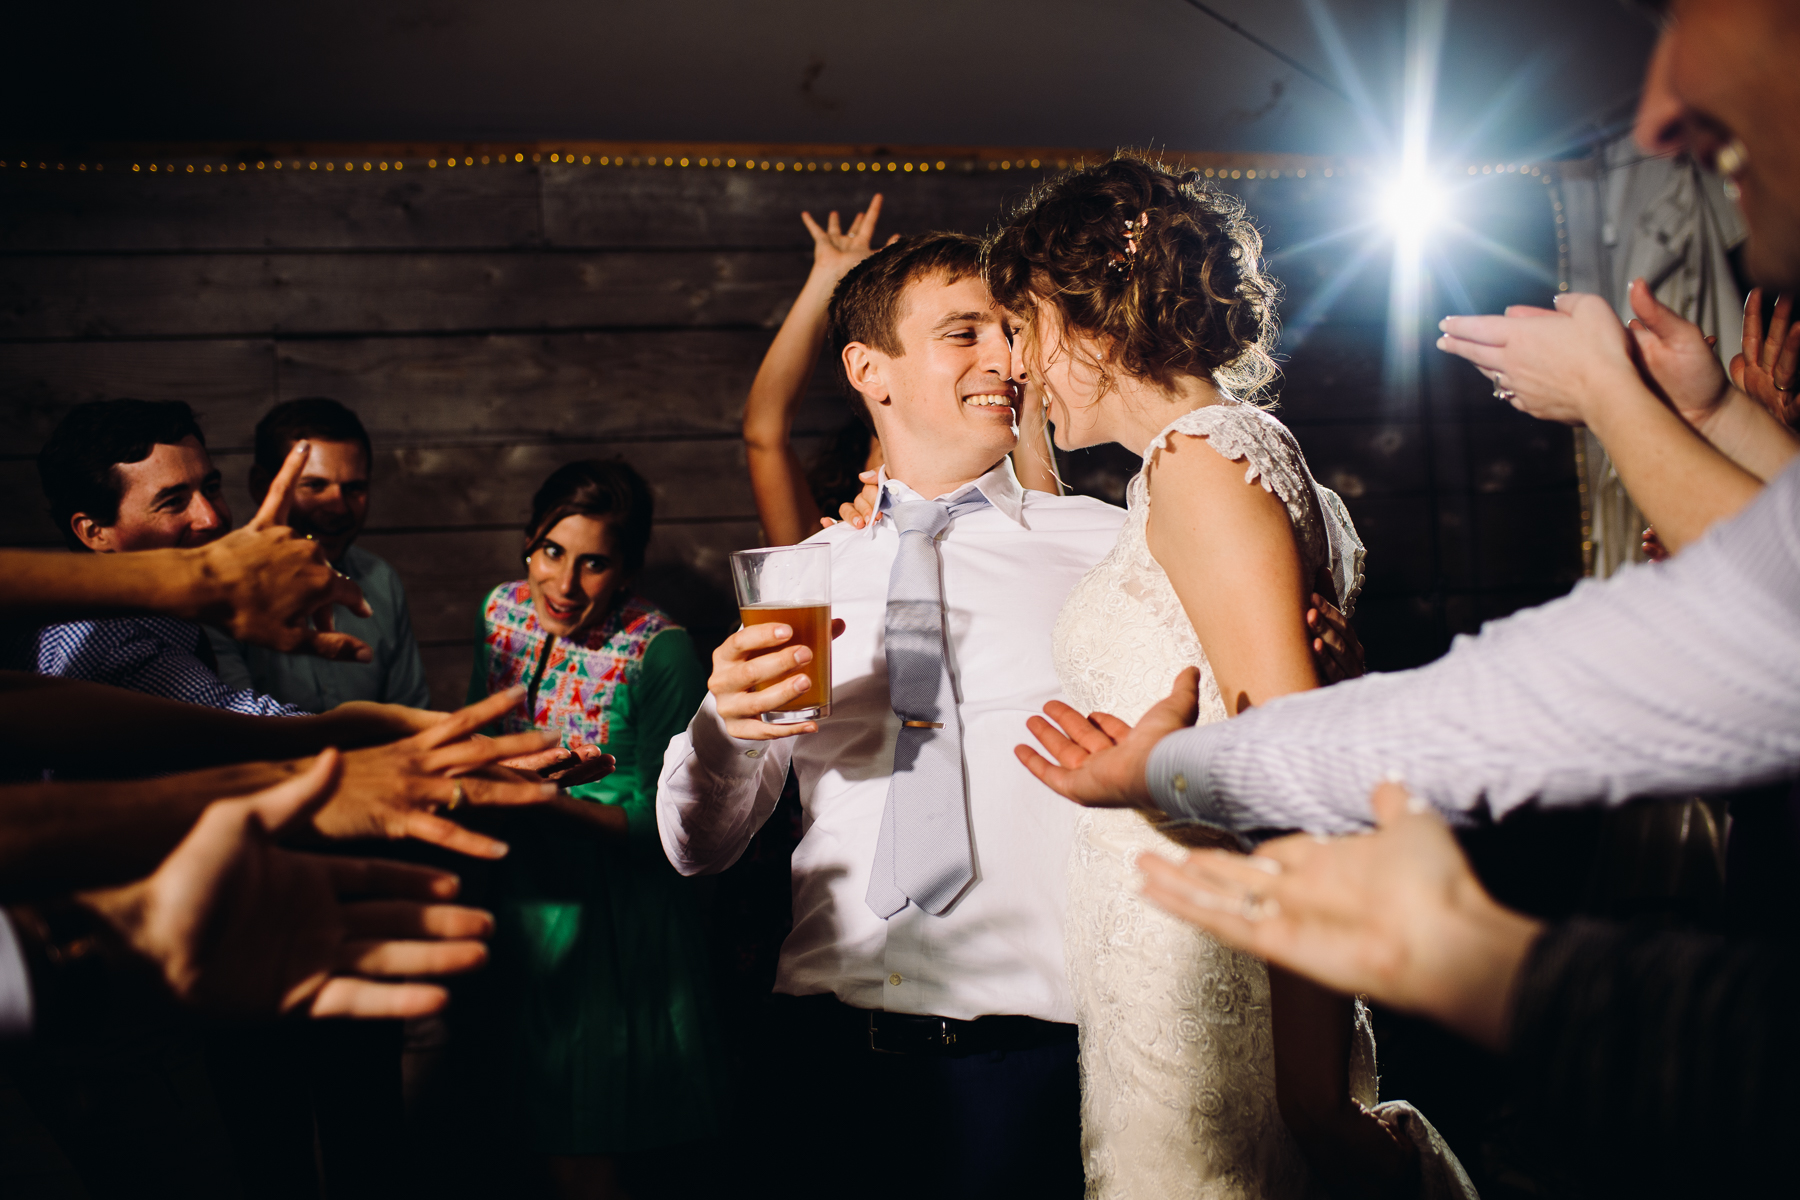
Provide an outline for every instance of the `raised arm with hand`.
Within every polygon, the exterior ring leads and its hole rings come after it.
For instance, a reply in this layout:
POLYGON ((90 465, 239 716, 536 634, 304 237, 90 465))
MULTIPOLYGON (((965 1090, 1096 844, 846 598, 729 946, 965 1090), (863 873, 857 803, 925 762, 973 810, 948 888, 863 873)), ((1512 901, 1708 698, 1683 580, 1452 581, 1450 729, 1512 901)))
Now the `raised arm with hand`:
MULTIPOLYGON (((1516 308, 1504 316, 1448 317, 1440 325, 1439 348, 1468 359, 1496 381, 1496 389, 1518 408, 1540 418, 1587 426, 1605 446, 1631 496, 1655 526, 1664 545, 1676 553, 1718 520, 1736 514, 1758 493, 1762 476, 1732 460, 1729 449, 1716 448, 1671 405, 1692 400, 1666 403, 1649 389, 1637 368, 1634 339, 1600 296, 1568 294, 1556 297, 1556 311, 1516 308)), ((1742 452, 1740 419, 1749 420, 1754 405, 1724 404, 1716 386, 1705 399, 1715 402, 1713 415, 1703 418, 1729 446, 1742 452)), ((1791 458, 1794 446, 1789 436, 1785 453, 1791 458)))
POLYGON ((883 199, 879 193, 871 198, 868 210, 857 213, 846 230, 840 228, 839 213, 831 211, 824 229, 807 212, 800 215, 814 243, 814 265, 755 376, 745 407, 743 434, 754 496, 768 545, 786 545, 801 542, 819 529, 820 514, 792 440, 793 418, 805 394, 825 340, 828 305, 836 285, 850 269, 874 252, 873 238, 883 199))
POLYGON ((298 776, 254 796, 214 803, 158 869, 141 883, 84 896, 82 901, 110 925, 130 952, 153 964, 167 988, 183 1004, 205 1012, 240 1018, 301 1012, 314 1017, 415 1017, 441 1010, 448 998, 442 986, 401 980, 467 971, 484 963, 492 919, 486 912, 445 904, 458 892, 457 878, 445 872, 403 864, 295 853, 275 845, 277 833, 305 820, 325 803, 342 763, 329 751, 298 776))
POLYGON ((332 630, 331 606, 339 603, 366 616, 370 611, 358 587, 331 567, 318 543, 297 536, 284 523, 294 481, 306 461, 307 443, 301 441, 290 454, 259 511, 246 526, 202 547, 113 554, 86 554, 0 549, 0 612, 44 621, 151 613, 205 621, 237 638, 284 652, 309 652, 332 660, 369 662, 372 654, 360 640, 332 630))

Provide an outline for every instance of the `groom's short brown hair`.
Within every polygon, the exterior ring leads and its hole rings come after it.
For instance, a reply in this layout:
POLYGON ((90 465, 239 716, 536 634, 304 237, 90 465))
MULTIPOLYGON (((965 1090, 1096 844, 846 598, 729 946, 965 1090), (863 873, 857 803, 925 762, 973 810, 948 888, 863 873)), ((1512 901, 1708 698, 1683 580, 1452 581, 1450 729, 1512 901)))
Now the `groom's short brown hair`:
POLYGON ((828 342, 837 360, 840 378, 851 398, 866 418, 866 406, 843 370, 842 353, 850 343, 863 343, 893 358, 902 357, 906 351, 897 334, 905 291, 916 280, 937 277, 949 283, 981 275, 981 242, 977 239, 960 233, 938 232, 904 236, 859 263, 838 283, 828 307, 828 342))

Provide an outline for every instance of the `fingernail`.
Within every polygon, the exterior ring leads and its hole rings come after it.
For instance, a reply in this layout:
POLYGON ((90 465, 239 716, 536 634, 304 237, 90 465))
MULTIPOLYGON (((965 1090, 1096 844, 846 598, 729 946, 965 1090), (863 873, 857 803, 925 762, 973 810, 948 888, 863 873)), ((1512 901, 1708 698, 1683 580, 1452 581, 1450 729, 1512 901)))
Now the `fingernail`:
POLYGON ((811 685, 811 681, 806 675, 802 674, 794 677, 791 681, 791 688, 796 693, 805 692, 811 685))
POLYGON ((1441 319, 1438 323, 1438 328, 1442 331, 1447 332, 1448 328, 1448 317, 1441 319))
POLYGON ((773 636, 784 640, 793 637, 793 632, 791 628, 785 625, 778 625, 771 631, 773 636))
POLYGON ((553 783, 547 783, 539 785, 538 792, 539 797, 546 800, 554 798, 561 790, 559 786, 553 783))
POLYGON ((1447 337, 1441 337, 1436 340, 1435 347, 1441 350, 1447 349, 1448 339, 1447 337))

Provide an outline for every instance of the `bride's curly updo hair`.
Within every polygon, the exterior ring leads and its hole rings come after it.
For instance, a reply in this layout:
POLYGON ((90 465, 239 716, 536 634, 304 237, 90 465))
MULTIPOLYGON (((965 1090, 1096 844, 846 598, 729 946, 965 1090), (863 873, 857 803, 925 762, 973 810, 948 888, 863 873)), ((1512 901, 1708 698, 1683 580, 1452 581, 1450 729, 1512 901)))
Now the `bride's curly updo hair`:
POLYGON ((1028 348, 1037 336, 1036 305, 1047 300, 1056 306, 1066 327, 1095 340, 1106 358, 1101 373, 1117 370, 1167 388, 1178 373, 1209 378, 1239 399, 1253 400, 1278 373, 1272 354, 1279 287, 1261 262, 1262 242, 1241 201, 1204 183, 1198 171, 1178 173, 1149 158, 1123 150, 1107 162, 1075 169, 1036 188, 985 247, 985 276, 996 301, 1025 320, 1028 348))

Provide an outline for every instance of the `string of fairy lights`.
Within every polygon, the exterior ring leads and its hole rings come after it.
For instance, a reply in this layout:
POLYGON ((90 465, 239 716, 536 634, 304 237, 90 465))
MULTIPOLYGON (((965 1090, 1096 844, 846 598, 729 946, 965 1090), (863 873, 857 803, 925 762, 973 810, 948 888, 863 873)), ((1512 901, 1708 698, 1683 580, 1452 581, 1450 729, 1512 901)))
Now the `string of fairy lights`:
MULTIPOLYGON (((582 153, 558 150, 489 151, 417 158, 307 154, 227 158, 142 158, 131 161, 58 161, 47 158, 0 157, 0 170, 94 172, 114 171, 169 176, 301 171, 340 174, 452 170, 548 163, 563 167, 707 169, 809 173, 920 174, 954 172, 1062 170, 1079 160, 1063 157, 905 157, 801 156, 676 153, 582 153)), ((1243 165, 1209 165, 1200 169, 1207 179, 1234 180, 1374 177, 1384 173, 1381 168, 1350 162, 1274 165, 1250 159, 1243 165)), ((1469 163, 1467 175, 1529 175, 1552 183, 1556 163, 1469 163)))

